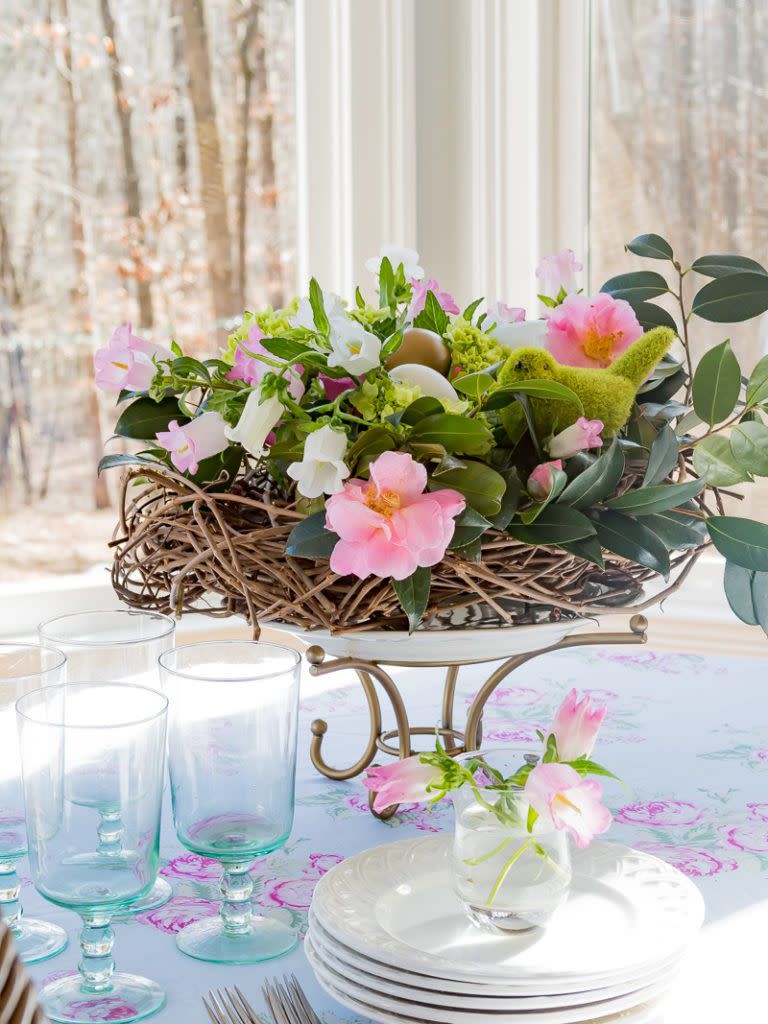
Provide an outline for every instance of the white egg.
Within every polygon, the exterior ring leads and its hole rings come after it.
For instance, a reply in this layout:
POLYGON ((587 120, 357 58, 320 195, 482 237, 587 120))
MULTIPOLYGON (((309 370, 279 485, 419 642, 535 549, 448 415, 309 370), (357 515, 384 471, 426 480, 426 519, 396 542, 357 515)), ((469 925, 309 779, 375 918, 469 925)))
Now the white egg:
POLYGON ((491 335, 498 342, 508 347, 513 348, 525 346, 536 347, 544 347, 547 330, 547 321, 542 319, 516 322, 501 322, 497 324, 491 335))
POLYGON ((437 399, 457 400, 459 396, 448 380, 435 370, 422 364, 408 363, 397 366, 388 372, 392 379, 419 387, 423 395, 437 399))

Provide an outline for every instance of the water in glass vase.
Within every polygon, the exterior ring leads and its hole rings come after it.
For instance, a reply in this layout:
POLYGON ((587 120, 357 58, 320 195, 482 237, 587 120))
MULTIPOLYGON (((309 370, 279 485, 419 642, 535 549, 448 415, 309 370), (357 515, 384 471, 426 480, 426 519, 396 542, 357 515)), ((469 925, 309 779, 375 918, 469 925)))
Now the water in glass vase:
POLYGON ((494 813, 474 799, 468 799, 460 807, 457 802, 453 858, 453 874, 454 888, 469 917, 480 926, 507 931, 518 931, 545 925, 566 898, 571 880, 570 858, 567 837, 564 832, 542 829, 538 822, 531 835, 525 828, 527 807, 522 805, 519 824, 503 823, 494 813))

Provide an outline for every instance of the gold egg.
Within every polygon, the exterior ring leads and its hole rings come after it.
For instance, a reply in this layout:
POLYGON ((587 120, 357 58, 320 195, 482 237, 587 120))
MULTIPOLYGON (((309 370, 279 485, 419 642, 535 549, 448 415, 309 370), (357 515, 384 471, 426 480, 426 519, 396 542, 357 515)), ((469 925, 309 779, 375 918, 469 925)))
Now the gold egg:
POLYGON ((442 338, 436 333, 427 329, 411 327, 404 332, 402 343, 395 353, 388 358, 385 364, 386 369, 390 370, 403 364, 418 364, 430 367, 445 376, 449 368, 451 359, 449 350, 442 338))

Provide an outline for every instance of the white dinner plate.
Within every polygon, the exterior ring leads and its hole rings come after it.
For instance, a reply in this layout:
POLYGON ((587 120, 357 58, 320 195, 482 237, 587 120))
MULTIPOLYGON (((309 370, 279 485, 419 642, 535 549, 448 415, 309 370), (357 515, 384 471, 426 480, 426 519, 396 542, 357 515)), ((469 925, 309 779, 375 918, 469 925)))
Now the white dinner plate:
POLYGON ((576 982, 584 990, 635 979, 681 955, 703 922, 703 901, 697 889, 681 872, 653 856, 617 844, 595 841, 585 850, 573 850, 573 880, 569 897, 546 928, 499 936, 479 929, 468 920, 452 890, 450 872, 451 836, 429 836, 380 846, 352 857, 333 867, 316 885, 311 911, 326 933, 344 945, 376 961, 431 977, 489 982, 506 985, 529 982, 536 986, 530 994, 561 994, 576 982))
POLYGON ((484 1013, 449 1011, 442 1007, 435 1008, 388 999, 379 993, 357 987, 335 975, 318 962, 308 949, 307 955, 316 977, 322 988, 341 1004, 381 1024, 422 1024, 433 1021, 443 1024, 502 1024, 506 1022, 517 1024, 602 1024, 650 1024, 663 996, 664 986, 657 995, 642 1004, 627 1002, 629 997, 571 1009, 537 1010, 515 1014, 505 1011, 498 1013, 484 1013))
POLYGON ((517 994, 508 987, 471 985, 439 979, 430 979, 394 969, 383 977, 376 964, 347 950, 323 933, 315 921, 305 939, 305 949, 310 950, 327 967, 360 986, 414 1002, 427 1001, 430 1005, 454 1007, 458 1009, 522 1011, 571 1007, 626 995, 637 990, 659 982, 671 983, 679 969, 679 960, 675 961, 635 981, 584 991, 577 991, 556 995, 539 995, 517 994), (372 965, 367 969, 359 964, 372 965))

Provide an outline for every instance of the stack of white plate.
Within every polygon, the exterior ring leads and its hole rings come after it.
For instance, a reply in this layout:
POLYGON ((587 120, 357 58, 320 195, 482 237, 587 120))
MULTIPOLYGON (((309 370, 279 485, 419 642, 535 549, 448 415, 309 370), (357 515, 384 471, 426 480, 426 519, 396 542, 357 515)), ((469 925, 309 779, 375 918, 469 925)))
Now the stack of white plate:
POLYGON ((497 1024, 501 1021, 553 1024, 621 1020, 623 1024, 639 1024, 654 1019, 661 997, 674 978, 682 955, 703 923, 703 902, 697 888, 679 871, 652 856, 611 843, 594 841, 588 849, 574 852, 574 875, 570 896, 547 928, 497 936, 471 925, 452 892, 450 873, 451 836, 433 836, 376 847, 342 862, 320 880, 314 894, 305 951, 320 984, 334 999, 363 1016, 383 1024, 425 1022, 445 1024, 497 1024))

